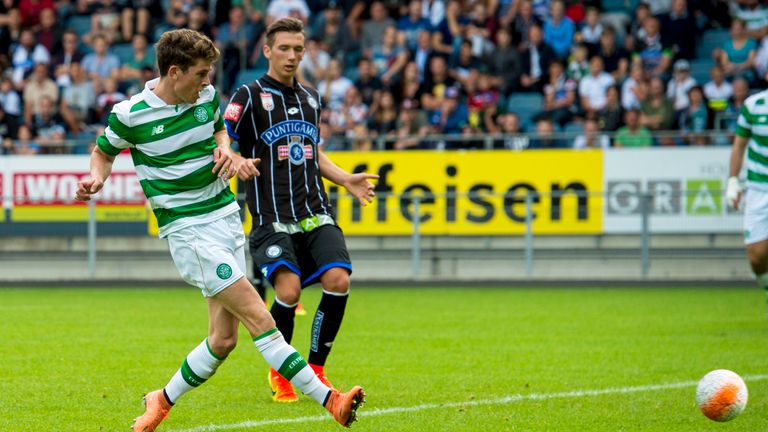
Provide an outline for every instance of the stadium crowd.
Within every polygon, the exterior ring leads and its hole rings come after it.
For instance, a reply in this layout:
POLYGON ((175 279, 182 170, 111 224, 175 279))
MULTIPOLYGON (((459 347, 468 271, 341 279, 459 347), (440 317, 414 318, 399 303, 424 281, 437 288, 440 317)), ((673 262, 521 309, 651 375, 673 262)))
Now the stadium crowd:
POLYGON ((262 52, 264 28, 277 19, 290 15, 305 21, 308 31, 300 77, 319 89, 326 104, 320 130, 329 149, 479 148, 492 135, 494 148, 557 148, 722 145, 730 142, 705 133, 714 128, 734 130, 736 114, 750 92, 765 86, 768 66, 768 8, 758 0, 324 0, 0 0, 0 133, 2 154, 88 152, 88 145, 101 131, 112 106, 142 90, 144 83, 156 75, 153 44, 166 29, 191 28, 211 36, 224 55, 214 78, 223 104, 238 86, 267 72, 262 52), (426 140, 433 134, 463 139, 426 140))

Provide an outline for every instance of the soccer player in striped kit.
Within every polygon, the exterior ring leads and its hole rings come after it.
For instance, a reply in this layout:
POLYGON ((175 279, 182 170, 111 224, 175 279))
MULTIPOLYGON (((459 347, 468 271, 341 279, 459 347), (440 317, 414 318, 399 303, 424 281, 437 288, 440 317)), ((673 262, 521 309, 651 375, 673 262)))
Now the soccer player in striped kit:
MULTIPOLYGON (((341 325, 349 293, 351 265, 343 234, 334 219, 334 212, 325 190, 323 178, 345 187, 364 206, 374 198, 374 185, 369 181, 379 176, 366 173, 350 174, 336 165, 319 149, 320 137, 318 125, 321 109, 321 98, 316 90, 297 81, 296 73, 305 51, 304 23, 294 18, 284 18, 273 23, 267 30, 263 52, 269 63, 268 73, 251 83, 243 84, 232 97, 224 113, 225 124, 231 138, 239 143, 240 153, 247 157, 260 159, 260 176, 246 184, 246 200, 254 222, 254 228, 250 235, 250 247, 253 260, 275 289, 275 300, 270 310, 277 326, 289 343, 293 332, 295 312, 303 288, 320 281, 323 289, 322 297, 313 321, 308 362, 319 378, 330 387, 323 367, 341 325)), ((296 402, 298 397, 292 385, 273 368, 268 376, 274 400, 280 402, 296 402)))
POLYGON ((164 33, 156 45, 160 78, 148 82, 143 92, 115 106, 110 114, 107 127, 91 156, 90 178, 79 182, 75 198, 85 202, 102 188, 110 173, 114 159, 124 149, 129 149, 143 190, 158 220, 161 238, 167 238, 174 262, 185 281, 200 288, 207 301, 209 314, 209 336, 190 352, 165 387, 147 394, 145 398, 146 412, 135 420, 132 429, 137 432, 154 432, 181 396, 208 380, 236 346, 240 322, 248 330, 256 346, 269 364, 300 389, 327 409, 339 423, 347 427, 355 420, 357 407, 365 400, 360 386, 342 394, 321 382, 299 353, 285 341, 245 274, 245 238, 239 216, 239 208, 229 187, 229 180, 236 172, 244 179, 258 175, 257 159, 240 157, 231 150, 220 112, 217 92, 208 80, 212 65, 219 57, 219 51, 208 37, 187 28, 164 33))

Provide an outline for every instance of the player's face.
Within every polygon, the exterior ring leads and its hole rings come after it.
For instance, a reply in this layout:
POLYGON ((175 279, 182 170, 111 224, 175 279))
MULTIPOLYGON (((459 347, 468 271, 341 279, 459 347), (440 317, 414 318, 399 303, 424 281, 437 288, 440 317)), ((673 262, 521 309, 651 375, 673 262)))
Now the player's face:
POLYGON ((210 84, 209 76, 212 69, 212 65, 204 60, 199 60, 185 72, 180 69, 175 71, 175 79, 174 90, 181 103, 192 103, 196 102, 200 94, 205 87, 210 84))
POLYGON ((305 52, 305 39, 303 33, 277 32, 275 36, 274 42, 272 46, 264 45, 264 52, 265 56, 269 61, 269 74, 274 78, 287 85, 292 85, 294 77, 305 52))

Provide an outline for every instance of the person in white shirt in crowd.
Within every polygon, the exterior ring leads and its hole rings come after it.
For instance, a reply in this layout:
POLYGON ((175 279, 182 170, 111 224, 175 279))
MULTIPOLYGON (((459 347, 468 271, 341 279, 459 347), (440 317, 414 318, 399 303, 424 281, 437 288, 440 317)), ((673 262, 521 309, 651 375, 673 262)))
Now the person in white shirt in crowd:
POLYGON ((573 149, 584 149, 593 148, 606 149, 610 147, 610 140, 607 135, 600 133, 598 122, 594 119, 586 119, 583 125, 583 133, 575 138, 573 149))
POLYGON ((679 117, 680 113, 684 111, 689 107, 690 103, 688 95, 689 90, 698 84, 696 80, 690 74, 690 65, 688 61, 684 59, 678 59, 673 66, 673 78, 669 83, 667 87, 667 98, 672 101, 676 117, 679 117))
POLYGON ((704 94, 708 102, 708 107, 714 111, 724 111, 727 107, 729 101, 733 94, 733 88, 732 84, 725 80, 725 74, 723 70, 719 65, 715 65, 710 70, 710 76, 711 80, 706 83, 703 88, 704 94))
POLYGON ((622 106, 625 110, 636 109, 640 109, 641 103, 645 96, 647 89, 647 81, 644 68, 638 64, 634 64, 631 69, 630 77, 622 83, 621 90, 621 102, 622 106))
POLYGON ((597 56, 593 56, 590 60, 590 74, 581 79, 579 86, 579 92, 581 99, 581 107, 588 117, 597 115, 598 111, 605 107, 607 101, 606 94, 607 89, 615 83, 614 78, 603 70, 603 61, 601 57, 597 56))
POLYGON ((21 89, 26 79, 33 69, 35 65, 41 63, 48 64, 51 58, 48 50, 42 45, 37 43, 35 35, 32 29, 23 29, 20 34, 19 39, 19 43, 12 53, 12 79, 16 87, 21 89))
POLYGON ((317 88, 320 94, 323 98, 326 104, 331 108, 341 105, 346 94, 349 88, 353 87, 353 82, 348 78, 342 75, 342 65, 339 59, 331 59, 328 65, 327 75, 324 80, 319 82, 317 88))

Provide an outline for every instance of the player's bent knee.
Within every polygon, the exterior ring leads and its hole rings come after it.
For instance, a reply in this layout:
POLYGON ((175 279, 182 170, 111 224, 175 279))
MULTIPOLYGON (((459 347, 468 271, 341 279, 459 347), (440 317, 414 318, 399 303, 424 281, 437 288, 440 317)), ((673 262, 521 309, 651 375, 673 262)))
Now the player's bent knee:
POLYGON ((237 334, 225 337, 220 337, 214 334, 214 335, 209 336, 208 341, 209 346, 213 353, 222 358, 227 356, 231 352, 234 350, 237 344, 237 334))
POLYGON ((346 270, 339 268, 332 268, 322 276, 321 281, 324 290, 337 293, 348 293, 350 286, 350 280, 349 275, 346 270))

